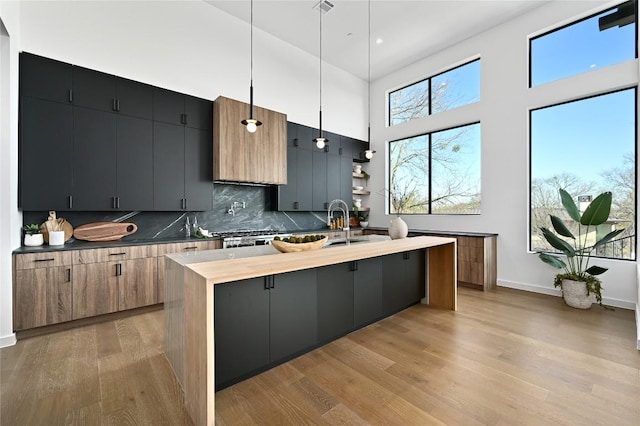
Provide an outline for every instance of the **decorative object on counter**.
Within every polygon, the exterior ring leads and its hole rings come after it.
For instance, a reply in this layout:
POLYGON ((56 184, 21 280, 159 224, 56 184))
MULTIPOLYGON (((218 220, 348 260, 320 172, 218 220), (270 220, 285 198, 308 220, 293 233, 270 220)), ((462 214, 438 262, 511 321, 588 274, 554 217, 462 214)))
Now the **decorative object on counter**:
POLYGON ((362 200, 361 198, 357 198, 353 200, 354 206, 354 210, 355 208, 359 209, 362 208, 362 200))
MULTIPOLYGON (((49 211, 49 215, 47 221, 41 224, 40 229, 43 235, 43 240, 51 245, 50 240, 50 232, 55 231, 63 231, 63 243, 69 240, 73 235, 73 229, 72 225, 63 218, 56 218, 56 211, 49 211)), ((61 245, 59 244, 53 244, 56 245, 61 245)))
POLYGON ((389 224, 388 233, 391 239, 399 239, 406 238, 408 234, 408 226, 404 220, 399 216, 394 217, 396 218, 391 219, 389 224))
POLYGON ((79 226, 74 231, 73 235, 76 239, 88 241, 113 241, 118 240, 125 236, 131 235, 137 231, 137 225, 133 223, 129 223, 125 222, 121 223, 113 222, 95 222, 79 226))
POLYGON ((353 167, 353 172, 357 174, 362 174, 362 165, 358 164, 354 164, 353 167))
POLYGON ((38 224, 28 224, 23 229, 25 233, 24 240, 24 246, 39 246, 43 245, 44 241, 43 235, 38 224))
POLYGON ((197 238, 209 238, 214 237, 214 234, 213 234, 207 230, 204 229, 200 227, 199 227, 194 231, 193 236, 197 238))
POLYGON ((362 221, 361 219, 360 223, 360 227, 365 228, 367 228, 369 224, 369 222, 367 221, 362 221))
POLYGON ((317 250, 323 247, 328 240, 328 236, 322 235, 309 235, 305 236, 292 236, 287 238, 281 239, 277 236, 271 241, 271 245, 279 251, 283 253, 317 250))
POLYGON ((258 126, 262 125, 263 123, 253 117, 253 81, 252 77, 253 69, 253 0, 251 0, 250 7, 250 95, 249 114, 249 118, 241 121, 241 124, 245 125, 248 132, 252 133, 256 132, 258 126))
POLYGON ((625 229, 619 229, 611 231, 598 240, 596 229, 608 220, 612 201, 612 192, 601 193, 588 205, 582 215, 570 194, 563 189, 559 189, 560 197, 564 208, 569 217, 577 224, 577 238, 558 216, 550 215, 551 224, 557 235, 545 227, 540 228, 544 237, 551 246, 561 252, 565 260, 556 254, 540 253, 539 258, 544 262, 558 269, 563 269, 564 273, 556 275, 554 282, 554 287, 561 287, 564 301, 569 306, 581 309, 589 309, 594 301, 602 306, 601 282, 596 276, 606 272, 608 268, 603 268, 595 265, 589 266, 591 254, 597 248, 611 241, 625 229), (592 231, 596 236, 594 241, 590 240, 588 236, 592 231))
POLYGON ((192 225, 191 224, 188 216, 185 216, 184 231, 184 235, 186 238, 190 238, 191 236, 191 229, 192 225))

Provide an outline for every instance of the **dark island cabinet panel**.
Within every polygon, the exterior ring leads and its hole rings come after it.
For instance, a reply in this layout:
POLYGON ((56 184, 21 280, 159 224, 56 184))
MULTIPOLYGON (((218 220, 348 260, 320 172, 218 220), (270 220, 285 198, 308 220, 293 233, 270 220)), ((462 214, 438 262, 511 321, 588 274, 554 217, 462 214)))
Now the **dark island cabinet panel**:
POLYGON ((153 158, 154 180, 154 210, 165 211, 184 210, 184 195, 185 169, 184 130, 183 126, 154 122, 154 153, 153 158))
POLYGON ((20 95, 67 104, 72 102, 71 94, 73 77, 73 65, 23 52, 20 55, 20 63, 19 67, 20 77, 20 95))
POLYGON ((382 317, 382 284, 383 280, 382 269, 382 257, 365 259, 354 262, 354 280, 353 284, 354 288, 354 324, 356 329, 364 326, 376 321, 382 317))
POLYGON ((270 296, 270 332, 271 338, 270 357, 272 363, 287 359, 315 345, 317 341, 317 285, 315 269, 308 269, 274 276, 270 296))
POLYGON ((77 210, 87 210, 92 211, 109 210, 114 207, 114 199, 116 192, 116 118, 114 114, 86 108, 75 107, 74 112, 74 177, 73 208, 77 210))
POLYGON ((123 116, 118 116, 117 123, 117 190, 115 208, 121 210, 149 211, 154 209, 153 188, 153 121, 146 119, 123 116))
POLYGON ((19 154, 20 180, 20 202, 22 210, 65 210, 70 208, 70 198, 73 193, 73 106, 27 97, 21 97, 21 105, 19 154))
POLYGON ((353 284, 354 278, 354 262, 350 262, 317 268, 318 334, 319 343, 324 343, 344 335, 353 330, 354 326, 354 288, 353 284))
POLYGON ((395 254, 382 257, 382 266, 383 316, 387 316, 404 309, 418 302, 425 296, 424 275, 424 251, 414 251, 395 254))
POLYGON ((270 338, 269 327, 269 291, 265 287, 265 277, 244 280, 214 286, 215 311, 214 315, 215 337, 215 367, 216 375, 215 380, 217 389, 227 386, 240 378, 269 364, 270 360, 269 355, 270 338))

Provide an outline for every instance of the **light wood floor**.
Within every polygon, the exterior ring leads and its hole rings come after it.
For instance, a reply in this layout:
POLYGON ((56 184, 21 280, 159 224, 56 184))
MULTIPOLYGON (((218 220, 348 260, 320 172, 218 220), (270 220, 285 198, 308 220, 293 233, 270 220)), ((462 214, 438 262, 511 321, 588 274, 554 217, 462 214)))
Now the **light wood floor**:
MULTIPOLYGON (((217 423, 222 424, 285 424, 512 425, 640 425, 640 353, 635 348, 635 322, 632 310, 606 311, 596 306, 587 312, 568 308, 558 298, 505 289, 485 293, 461 287, 458 313, 417 306, 216 394, 217 423)), ((0 425, 147 424, 186 425, 192 424, 182 407, 181 392, 162 353, 163 320, 161 311, 20 341, 17 345, 0 350, 0 425)))

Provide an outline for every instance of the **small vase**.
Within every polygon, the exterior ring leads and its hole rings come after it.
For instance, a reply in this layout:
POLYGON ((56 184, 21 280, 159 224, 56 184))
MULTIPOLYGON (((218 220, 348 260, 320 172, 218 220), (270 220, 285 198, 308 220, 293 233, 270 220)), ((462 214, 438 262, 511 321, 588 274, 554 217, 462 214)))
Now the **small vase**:
POLYGON ((44 241, 43 234, 39 233, 40 234, 31 234, 33 235, 26 234, 24 237, 24 245, 27 246, 39 246, 43 245, 44 241))
POLYGON ((562 281, 562 292, 564 301, 568 306, 579 309, 589 309, 595 300, 595 293, 588 294, 587 291, 586 283, 582 281, 567 280, 566 279, 562 281))
POLYGON ((406 238, 408 234, 408 227, 405 221, 400 217, 398 216, 393 219, 391 219, 389 224, 388 233, 391 239, 399 239, 406 238))

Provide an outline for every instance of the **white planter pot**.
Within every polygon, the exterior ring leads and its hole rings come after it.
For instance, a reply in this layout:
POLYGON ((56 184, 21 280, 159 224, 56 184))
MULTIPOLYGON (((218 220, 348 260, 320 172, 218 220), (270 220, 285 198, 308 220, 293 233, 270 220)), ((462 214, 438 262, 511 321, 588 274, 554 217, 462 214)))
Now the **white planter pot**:
POLYGON ((368 227, 368 223, 369 225, 368 221, 360 221, 360 225, 363 229, 364 228, 368 227))
POLYGON ((51 246, 60 245, 64 245, 65 241, 65 235, 64 231, 50 231, 49 234, 49 245, 51 246))
POLYGON ((398 216, 390 220, 388 231, 389 235, 391 239, 399 239, 406 238, 408 234, 408 226, 402 218, 398 216))
POLYGON ((589 309, 595 301, 595 293, 588 294, 586 284, 585 282, 564 279, 562 282, 562 290, 563 298, 566 304, 571 307, 581 309, 589 309))
POLYGON ((41 234, 32 234, 34 235, 25 234, 24 239, 24 245, 27 246, 39 246, 43 245, 44 241, 43 234, 39 233, 41 234))

